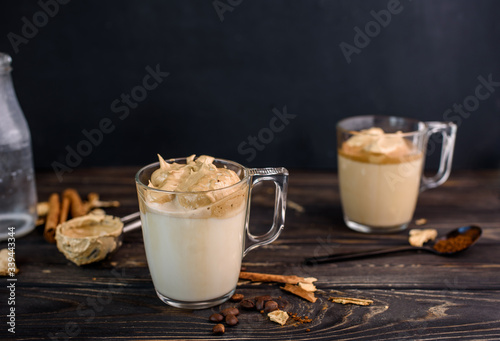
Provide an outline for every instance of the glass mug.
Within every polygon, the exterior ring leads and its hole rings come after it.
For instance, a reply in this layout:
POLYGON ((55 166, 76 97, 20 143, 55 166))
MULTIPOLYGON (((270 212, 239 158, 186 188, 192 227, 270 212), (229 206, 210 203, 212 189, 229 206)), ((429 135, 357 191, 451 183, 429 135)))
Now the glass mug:
POLYGON ((406 229, 413 216, 419 192, 439 186, 447 180, 450 174, 457 127, 453 122, 423 122, 413 119, 389 116, 356 116, 341 120, 337 125, 338 174, 341 201, 345 223, 350 228, 356 231, 368 233, 377 233, 396 232, 406 229), (442 134, 442 145, 439 169, 433 177, 427 177, 423 175, 424 162, 429 138, 433 134, 442 134), (372 127, 381 128, 386 133, 382 141, 378 135, 362 135, 358 132, 372 127), (369 141, 377 141, 369 145, 369 141))
MULTIPOLYGON (((221 304, 234 294, 240 273, 242 258, 251 250, 259 246, 269 244, 278 238, 284 226, 288 179, 288 171, 284 168, 248 169, 234 162, 215 158, 213 164, 219 168, 223 167, 233 170, 240 178, 239 182, 227 187, 201 192, 173 192, 156 189, 147 186, 152 173, 159 168, 159 163, 153 163, 139 170, 135 178, 138 195, 145 249, 148 265, 157 295, 164 302, 175 307, 189 309, 202 309, 221 304), (249 229, 250 198, 253 185, 266 180, 275 182, 276 189, 273 224, 267 233, 260 236, 252 235, 249 229), (213 203, 192 209, 185 208, 174 211, 163 210, 152 199, 167 195, 178 201, 210 197, 220 199, 213 203), (250 245, 244 244, 247 237, 250 245)), ((178 158, 165 161, 186 164, 186 158, 178 158)))

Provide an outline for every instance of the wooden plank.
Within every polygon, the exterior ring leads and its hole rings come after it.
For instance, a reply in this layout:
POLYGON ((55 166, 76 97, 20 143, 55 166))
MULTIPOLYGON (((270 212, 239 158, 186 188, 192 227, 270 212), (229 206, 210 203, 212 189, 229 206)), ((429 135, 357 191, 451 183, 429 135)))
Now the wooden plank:
MULTIPOLYGON (((365 338, 374 339, 402 339, 429 338, 441 339, 463 337, 491 339, 500 336, 498 307, 500 303, 500 291, 465 292, 461 290, 337 290, 318 294, 319 298, 315 304, 285 294, 275 285, 254 286, 244 286, 238 291, 249 297, 266 294, 276 297, 281 296, 286 302, 284 310, 312 319, 311 323, 300 324, 290 321, 283 327, 271 322, 262 314, 256 311, 242 311, 237 326, 227 328, 225 339, 270 339, 318 340, 341 339, 347 340, 365 338), (369 306, 344 305, 327 301, 330 295, 371 299, 375 303, 369 306)), ((50 287, 42 288, 20 287, 18 296, 19 308, 19 327, 16 339, 25 340, 31 337, 45 338, 53 336, 63 339, 70 334, 67 330, 72 330, 77 338, 99 338, 103 337, 137 339, 165 339, 184 338, 217 339, 211 335, 212 323, 207 319, 211 314, 227 307, 239 305, 228 301, 219 307, 197 311, 189 311, 172 308, 160 303, 152 288, 124 287, 110 283, 99 287, 68 290, 50 287)))

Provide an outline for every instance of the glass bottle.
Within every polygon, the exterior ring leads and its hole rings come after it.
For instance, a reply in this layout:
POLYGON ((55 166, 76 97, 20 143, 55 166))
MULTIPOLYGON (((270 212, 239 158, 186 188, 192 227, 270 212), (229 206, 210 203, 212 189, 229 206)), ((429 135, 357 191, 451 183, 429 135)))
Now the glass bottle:
POLYGON ((17 238, 27 234, 34 229, 37 216, 36 207, 37 202, 32 153, 31 140, 29 127, 17 100, 10 74, 11 70, 11 56, 0 52, 0 240, 5 240, 13 236, 17 238))

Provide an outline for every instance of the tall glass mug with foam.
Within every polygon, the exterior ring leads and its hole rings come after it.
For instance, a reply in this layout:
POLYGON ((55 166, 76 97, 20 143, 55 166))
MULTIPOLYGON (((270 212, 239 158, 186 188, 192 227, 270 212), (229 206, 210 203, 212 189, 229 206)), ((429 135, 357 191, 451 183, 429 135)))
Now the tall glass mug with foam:
MULTIPOLYGON (((450 122, 423 122, 407 118, 380 116, 357 116, 341 120, 337 125, 338 153, 338 172, 341 201, 346 225, 353 230, 370 233, 394 232, 406 229, 413 216, 419 192, 439 186, 446 181, 450 173, 457 126, 450 122), (429 139, 434 133, 442 136, 440 165, 436 174, 432 177, 423 176, 424 161, 429 139)), ((438 150, 434 139, 429 151, 438 150)))
POLYGON ((160 161, 142 168, 136 175, 136 179, 145 249, 149 268, 158 297, 164 302, 178 308, 201 309, 217 305, 229 299, 233 294, 237 284, 243 256, 256 247, 270 243, 277 239, 284 226, 288 177, 288 171, 284 168, 248 169, 234 162, 203 155, 197 158, 193 155, 187 158, 165 160, 160 157, 160 161), (268 232, 260 236, 252 235, 249 229, 250 196, 253 186, 259 182, 268 180, 273 181, 276 188, 273 224, 268 232))

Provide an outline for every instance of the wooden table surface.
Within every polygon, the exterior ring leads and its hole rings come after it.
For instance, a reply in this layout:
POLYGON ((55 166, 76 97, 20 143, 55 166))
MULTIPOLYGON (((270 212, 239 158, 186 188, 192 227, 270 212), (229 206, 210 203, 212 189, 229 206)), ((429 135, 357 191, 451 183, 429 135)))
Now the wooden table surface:
MULTIPOLYGON (((435 340, 500 339, 500 171, 455 171, 445 185, 421 194, 414 218, 426 218, 428 222, 424 227, 436 228, 440 235, 457 226, 476 224, 483 228, 483 235, 474 247, 455 257, 443 257, 420 252, 388 255, 374 258, 311 266, 303 265, 304 257, 337 252, 344 252, 407 244, 408 231, 389 235, 361 234, 350 230, 343 224, 336 174, 329 172, 290 171, 289 200, 303 207, 304 213, 288 206, 285 229, 277 242, 250 252, 242 261, 247 271, 317 277, 317 303, 311 303, 282 291, 279 284, 240 282, 236 291, 250 297, 262 295, 281 296, 286 305, 284 310, 309 317, 311 322, 298 325, 292 321, 283 326, 273 323, 257 311, 241 313, 238 326, 227 327, 225 335, 214 337, 208 317, 221 307, 195 311, 181 310, 164 305, 156 296, 148 269, 140 229, 127 234, 119 251, 100 263, 79 267, 66 260, 54 245, 44 241, 41 226, 25 237, 16 240, 17 261, 20 272, 16 275, 15 306, 15 335, 7 331, 6 316, 9 312, 7 278, 0 278, 3 283, 0 288, 0 339, 38 340, 97 339, 228 339, 243 340, 260 339, 287 340, 435 340), (343 305, 327 300, 331 295, 370 299, 375 302, 369 306, 343 305)), ((52 172, 39 173, 37 177, 39 201, 47 200, 50 193, 61 192, 68 187, 76 188, 83 196, 93 191, 100 193, 103 200, 119 200, 122 207, 106 210, 111 215, 122 216, 139 210, 133 177, 138 168, 107 168, 103 169, 77 169, 60 183, 52 172)), ((266 187, 256 189, 253 199, 251 223, 255 231, 266 229, 271 220, 273 196, 266 187)), ((226 302, 222 307, 237 306, 236 302, 226 302)), ((6 242, 0 242, 0 248, 6 248, 6 242)))

